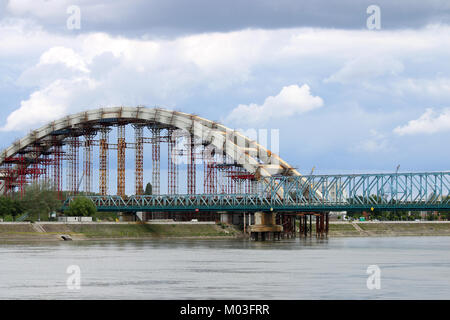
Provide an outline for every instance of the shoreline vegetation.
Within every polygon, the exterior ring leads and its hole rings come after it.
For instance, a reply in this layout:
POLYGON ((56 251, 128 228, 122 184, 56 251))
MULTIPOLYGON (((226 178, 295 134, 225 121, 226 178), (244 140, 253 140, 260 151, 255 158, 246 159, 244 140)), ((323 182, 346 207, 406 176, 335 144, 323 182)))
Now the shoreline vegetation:
MULTIPOLYGON (((247 236, 236 226, 210 222, 153 222, 149 223, 135 222, 90 222, 72 223, 50 222, 5 222, 0 224, 0 243, 9 242, 54 241, 63 241, 61 235, 68 235, 74 240, 125 240, 171 238, 208 239, 224 239, 243 238, 247 236)), ((427 221, 421 222, 362 222, 330 222, 328 238, 341 237, 384 237, 407 236, 450 236, 450 222, 431 222, 427 221)), ((315 227, 313 223, 313 237, 315 227)))

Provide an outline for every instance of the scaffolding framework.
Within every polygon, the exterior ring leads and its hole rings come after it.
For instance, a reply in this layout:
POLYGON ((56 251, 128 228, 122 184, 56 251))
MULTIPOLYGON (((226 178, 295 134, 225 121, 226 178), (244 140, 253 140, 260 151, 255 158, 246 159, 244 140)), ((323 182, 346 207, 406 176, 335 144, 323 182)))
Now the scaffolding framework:
POLYGON ((159 128, 151 128, 152 136, 152 190, 153 194, 159 195, 160 193, 160 151, 161 133, 161 129, 159 128))
POLYGON ((52 155, 53 156, 52 163, 52 174, 53 186, 54 190, 58 193, 58 198, 62 200, 62 166, 63 152, 62 143, 54 137, 52 139, 52 146, 53 150, 52 155))
POLYGON ((141 195, 144 193, 143 188, 143 151, 144 147, 143 138, 143 125, 134 125, 135 135, 135 195, 141 195))
POLYGON ((204 194, 213 194, 217 193, 217 165, 215 161, 215 156, 212 149, 205 148, 203 154, 204 182, 203 180, 204 186, 204 194))
POLYGON ((42 155, 43 162, 41 164, 41 169, 43 172, 43 177, 45 184, 50 185, 51 185, 50 178, 50 170, 49 170, 52 163, 52 162, 50 159, 51 152, 48 150, 46 150, 42 155))
POLYGON ((93 168, 92 162, 93 160, 93 140, 94 136, 91 134, 87 134, 89 135, 85 135, 84 148, 84 164, 83 168, 84 186, 84 192, 87 193, 92 193, 93 168))
POLYGON ((40 160, 41 150, 41 146, 37 143, 36 143, 33 148, 31 168, 31 179, 32 183, 37 183, 41 172, 41 165, 40 160))
POLYGON ((66 171, 67 180, 66 181, 66 187, 70 194, 78 194, 78 188, 79 180, 78 182, 79 168, 79 149, 80 145, 79 138, 75 136, 68 139, 69 152, 67 154, 66 160, 67 164, 66 171))
POLYGON ((117 195, 121 196, 125 195, 125 154, 126 150, 125 129, 125 125, 120 124, 122 125, 118 125, 117 136, 117 195))
POLYGON ((173 129, 168 129, 168 194, 178 194, 178 162, 176 146, 177 140, 173 129))
POLYGON ((100 148, 99 167, 99 191, 102 196, 106 196, 108 191, 109 169, 109 133, 110 129, 106 127, 103 127, 100 132, 100 139, 99 144, 100 148))
POLYGON ((193 134, 192 133, 188 135, 187 152, 187 193, 190 194, 196 194, 196 173, 195 152, 195 138, 193 134))

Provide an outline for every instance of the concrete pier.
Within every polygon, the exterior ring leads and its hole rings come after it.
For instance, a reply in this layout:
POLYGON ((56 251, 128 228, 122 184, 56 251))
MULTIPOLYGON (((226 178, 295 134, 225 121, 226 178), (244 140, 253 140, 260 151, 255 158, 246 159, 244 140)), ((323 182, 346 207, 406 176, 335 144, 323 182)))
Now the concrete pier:
POLYGON ((283 230, 283 226, 276 224, 276 213, 270 212, 272 213, 260 212, 255 212, 254 216, 255 218, 255 224, 250 226, 250 232, 251 238, 258 241, 259 240, 263 241, 267 240, 271 240, 280 239, 280 235, 283 230))

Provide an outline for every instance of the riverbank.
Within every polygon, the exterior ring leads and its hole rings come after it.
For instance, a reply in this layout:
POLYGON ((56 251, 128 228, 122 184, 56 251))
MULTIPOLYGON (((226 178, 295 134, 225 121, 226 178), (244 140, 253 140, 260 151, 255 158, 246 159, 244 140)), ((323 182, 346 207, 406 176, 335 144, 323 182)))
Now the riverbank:
POLYGON ((392 221, 374 222, 370 221, 364 222, 359 221, 357 222, 330 222, 329 229, 329 237, 368 237, 372 236, 377 237, 408 236, 450 236, 450 221, 419 221, 415 222, 399 221, 392 221))
POLYGON ((218 224, 211 222, 164 222, 146 223, 124 222, 99 222, 67 223, 53 222, 31 223, 26 222, 22 223, 0 223, 0 242, 17 241, 62 241, 61 235, 68 235, 74 240, 128 239, 163 238, 196 238, 200 239, 204 238, 208 239, 217 238, 234 238, 241 237, 242 233, 233 226, 218 224))
MULTIPOLYGON (((243 233, 235 226, 228 225, 211 222, 181 222, 155 221, 147 223, 123 222, 93 222, 73 223, 49 222, 31 223, 27 222, 7 223, 0 223, 0 242, 57 241, 62 241, 61 235, 68 235, 74 240, 132 239, 175 238, 213 239, 240 238, 244 237, 243 233)), ((381 237, 404 236, 450 236, 450 221, 436 222, 392 222, 330 222, 328 237, 381 237)), ((313 231, 316 225, 313 223, 313 231)))

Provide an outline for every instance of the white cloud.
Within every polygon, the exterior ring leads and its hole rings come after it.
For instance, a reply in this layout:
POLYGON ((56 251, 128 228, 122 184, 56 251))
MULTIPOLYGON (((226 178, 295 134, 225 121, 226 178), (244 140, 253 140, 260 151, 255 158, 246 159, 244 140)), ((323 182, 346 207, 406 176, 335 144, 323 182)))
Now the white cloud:
MULTIPOLYGON (((88 92, 94 90, 98 84, 91 79, 85 77, 83 78, 76 78, 68 80, 59 80, 55 81, 43 89, 34 91, 27 100, 21 101, 20 108, 14 111, 7 117, 7 121, 5 126, 0 129, 3 131, 19 130, 29 128, 37 124, 42 124, 48 121, 60 118, 68 113, 72 103, 79 101, 79 98, 88 92)), ((71 108, 71 111, 79 111, 84 106, 79 103, 78 110, 71 108)))
POLYGON ((426 96, 436 98, 450 98, 450 78, 442 77, 437 77, 432 79, 416 78, 411 78, 399 79, 391 84, 390 89, 399 95, 408 95, 413 94, 416 96, 426 96))
POLYGON ((234 123, 247 124, 261 124, 266 122, 271 119, 279 119, 286 118, 304 113, 323 106, 323 101, 320 97, 311 95, 310 88, 306 83, 300 87, 297 85, 292 85, 283 87, 279 94, 275 96, 271 96, 267 97, 262 105, 254 104, 245 105, 241 104, 233 110, 228 116, 226 120, 234 123))
POLYGON ((418 119, 414 120, 410 120, 406 125, 397 127, 394 130, 395 133, 399 135, 426 134, 431 134, 435 133, 440 132, 450 131, 450 108, 443 109, 441 113, 437 113, 431 108, 427 108, 424 114, 421 115, 418 119))
POLYGON ((366 56, 362 57, 359 57, 348 62, 339 70, 323 81, 326 83, 329 82, 335 82, 343 84, 368 80, 380 77, 386 75, 398 75, 403 71, 404 67, 401 61, 388 57, 378 56, 366 56))
POLYGON ((357 152, 363 152, 372 153, 385 151, 390 149, 389 142, 388 144, 388 139, 385 134, 383 134, 374 129, 369 130, 370 136, 362 140, 355 146, 351 148, 352 151, 357 152))
MULTIPOLYGON (((183 107, 183 102, 192 96, 210 96, 219 91, 221 97, 237 91, 266 90, 274 85, 280 88, 287 83, 316 83, 317 77, 330 74, 328 70, 341 70, 329 77, 329 81, 347 81, 353 77, 366 77, 389 74, 393 69, 397 74, 402 72, 404 59, 423 57, 431 58, 437 51, 441 56, 450 55, 450 27, 442 26, 437 29, 373 32, 365 30, 337 30, 304 28, 273 30, 242 30, 233 32, 200 34, 171 39, 132 39, 100 33, 89 33, 51 34, 24 20, 0 21, 0 56, 5 65, 10 61, 17 61, 22 73, 16 76, 16 85, 32 87, 30 94, 7 118, 2 130, 25 130, 55 119, 57 115, 75 112, 82 106, 97 107, 103 105, 175 105, 183 107), (58 112, 43 112, 35 117, 32 108, 54 108, 58 112), (316 79, 310 80, 304 72, 313 73, 316 79), (63 86, 64 95, 56 92, 57 86, 63 86), (373 66, 369 57, 377 57, 373 66)), ((285 87, 277 96, 267 98, 262 104, 239 105, 230 115, 230 119, 243 120, 240 114, 253 115, 247 121, 296 115, 321 106, 323 102, 321 98, 312 96, 308 86, 294 86, 285 87)), ((35 4, 30 1, 18 1, 9 9, 23 12, 35 4)), ((449 91, 444 81, 440 89, 449 91)))
POLYGON ((58 46, 59 47, 52 47, 41 56, 39 61, 38 66, 61 63, 69 68, 87 73, 89 72, 85 62, 81 56, 74 52, 71 48, 67 48, 58 46))

